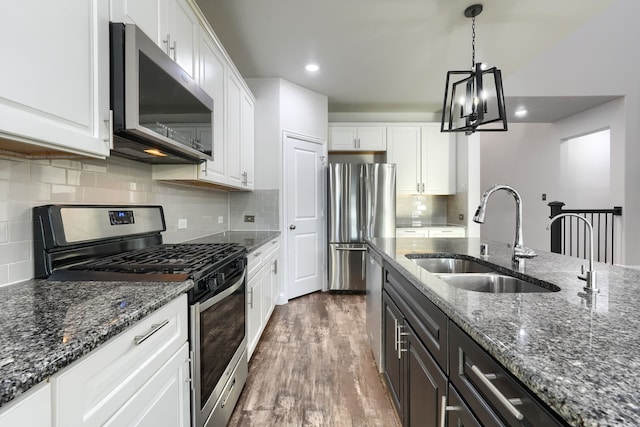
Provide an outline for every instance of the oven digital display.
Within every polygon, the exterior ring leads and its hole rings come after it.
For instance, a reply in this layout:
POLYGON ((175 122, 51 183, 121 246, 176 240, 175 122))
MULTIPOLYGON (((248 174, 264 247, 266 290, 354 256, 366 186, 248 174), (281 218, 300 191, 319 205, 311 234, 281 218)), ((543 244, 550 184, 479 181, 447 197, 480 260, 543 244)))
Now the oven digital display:
POLYGON ((111 225, 119 225, 134 224, 135 222, 134 214, 132 210, 118 210, 116 211, 109 211, 110 221, 111 225))

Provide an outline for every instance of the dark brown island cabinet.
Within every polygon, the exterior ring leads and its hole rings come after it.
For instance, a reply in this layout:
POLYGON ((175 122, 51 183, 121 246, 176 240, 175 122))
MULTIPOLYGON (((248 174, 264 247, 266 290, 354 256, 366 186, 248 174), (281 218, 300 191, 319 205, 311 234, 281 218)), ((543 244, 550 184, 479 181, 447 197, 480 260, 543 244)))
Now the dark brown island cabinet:
POLYGON ((403 427, 522 426, 566 426, 567 424, 559 418, 461 329, 453 321, 422 293, 399 273, 389 266, 385 266, 382 309, 383 313, 383 353, 384 377, 401 420, 403 427))

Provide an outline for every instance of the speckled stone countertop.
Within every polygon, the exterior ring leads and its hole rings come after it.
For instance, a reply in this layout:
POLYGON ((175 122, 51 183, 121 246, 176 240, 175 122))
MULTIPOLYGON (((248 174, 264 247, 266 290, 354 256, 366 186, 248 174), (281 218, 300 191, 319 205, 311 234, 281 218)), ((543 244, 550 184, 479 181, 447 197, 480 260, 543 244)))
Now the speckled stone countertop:
POLYGON ((193 281, 176 282, 69 282, 33 280, 0 288, 0 382, 0 407, 121 332, 131 325, 193 287, 193 281))
POLYGON ((243 231, 228 231, 188 241, 184 243, 237 243, 246 247, 249 253, 281 234, 281 231, 255 231, 245 230, 243 231))
POLYGON ((480 239, 467 238, 435 239, 389 238, 374 238, 369 242, 373 249, 381 254, 384 260, 400 272, 489 353, 571 426, 639 426, 640 419, 640 271, 595 263, 600 293, 590 299, 583 291, 584 283, 576 277, 584 260, 540 251, 538 257, 526 261, 521 274, 557 285, 561 288, 560 292, 495 294, 462 290, 447 284, 436 276, 419 267, 404 255, 412 253, 467 256, 483 260, 501 268, 503 272, 511 271, 511 249, 505 244, 489 241, 489 256, 479 256, 480 239))

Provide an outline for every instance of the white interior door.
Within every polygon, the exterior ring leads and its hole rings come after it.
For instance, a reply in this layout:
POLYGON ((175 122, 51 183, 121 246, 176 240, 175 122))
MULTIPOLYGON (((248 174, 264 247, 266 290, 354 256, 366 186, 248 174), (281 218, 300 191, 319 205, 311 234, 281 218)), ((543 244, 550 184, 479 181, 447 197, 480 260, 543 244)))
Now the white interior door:
POLYGON ((325 269, 325 225, 324 208, 325 200, 324 193, 325 189, 322 159, 324 152, 322 144, 303 139, 290 135, 285 135, 285 181, 286 219, 285 228, 287 247, 287 300, 322 289, 325 269))

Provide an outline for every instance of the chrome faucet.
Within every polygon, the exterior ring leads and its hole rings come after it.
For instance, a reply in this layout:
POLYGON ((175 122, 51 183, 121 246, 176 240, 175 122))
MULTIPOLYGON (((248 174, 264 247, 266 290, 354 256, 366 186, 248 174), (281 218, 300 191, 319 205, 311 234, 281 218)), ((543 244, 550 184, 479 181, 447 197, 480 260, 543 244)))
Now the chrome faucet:
POLYGON ((581 274, 577 277, 580 279, 586 281, 586 285, 583 289, 587 292, 594 293, 600 292, 597 286, 597 276, 593 266, 594 263, 593 258, 594 249, 593 242, 593 228, 591 223, 585 217, 572 213, 563 213, 551 218, 547 225, 546 229, 549 230, 552 223, 558 219, 564 217, 575 217, 585 222, 589 230, 589 268, 585 273, 583 264, 581 268, 581 274))
POLYGON ((485 191, 481 198, 480 204, 473 218, 473 221, 480 224, 484 223, 487 202, 490 196, 495 192, 499 190, 504 190, 513 195, 516 205, 516 226, 512 257, 512 264, 517 265, 519 264, 522 258, 532 258, 538 255, 532 250, 523 246, 522 229, 522 204, 520 194, 513 188, 506 185, 496 184, 485 191))

